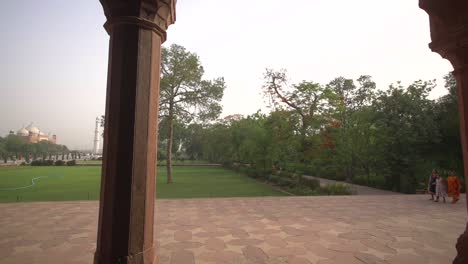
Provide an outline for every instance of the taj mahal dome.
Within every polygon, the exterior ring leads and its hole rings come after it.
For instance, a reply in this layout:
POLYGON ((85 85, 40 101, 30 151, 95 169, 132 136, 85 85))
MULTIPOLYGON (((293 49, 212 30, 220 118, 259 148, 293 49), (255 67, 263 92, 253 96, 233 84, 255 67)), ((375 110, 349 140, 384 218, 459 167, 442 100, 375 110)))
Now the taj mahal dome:
POLYGON ((57 138, 55 134, 53 135, 50 133, 47 134, 43 132, 37 127, 32 124, 34 123, 32 123, 26 127, 24 127, 24 126, 15 133, 14 130, 10 131, 10 134, 16 135, 20 137, 27 143, 36 143, 42 141, 48 141, 54 144, 56 144, 56 140, 57 138))

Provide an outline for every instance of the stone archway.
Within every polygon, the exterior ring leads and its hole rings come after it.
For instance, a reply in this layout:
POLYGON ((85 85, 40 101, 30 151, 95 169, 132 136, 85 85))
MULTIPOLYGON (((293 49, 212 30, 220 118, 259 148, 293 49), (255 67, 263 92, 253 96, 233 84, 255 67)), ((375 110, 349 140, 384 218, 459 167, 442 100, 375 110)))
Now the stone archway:
MULTIPOLYGON (((110 36, 108 80, 106 110, 107 121, 105 131, 103 171, 101 189, 97 248, 95 256, 95 264, 126 263, 155 263, 155 248, 153 242, 154 194, 156 167, 157 114, 158 110, 159 74, 161 46, 165 39, 167 27, 175 21, 175 0, 100 0, 107 18, 105 26, 110 36)), ((420 0, 420 7, 428 12, 430 18, 432 42, 430 47, 452 63, 459 87, 462 144, 464 159, 466 184, 468 181, 468 2, 464 0, 420 0)), ((453 263, 457 264, 468 263, 468 230, 457 241, 458 256, 453 263)))

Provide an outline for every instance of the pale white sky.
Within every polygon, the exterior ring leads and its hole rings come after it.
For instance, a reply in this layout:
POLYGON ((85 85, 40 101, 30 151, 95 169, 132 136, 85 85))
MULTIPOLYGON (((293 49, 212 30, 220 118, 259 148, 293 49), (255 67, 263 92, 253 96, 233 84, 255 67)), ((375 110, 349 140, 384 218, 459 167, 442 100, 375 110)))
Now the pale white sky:
MULTIPOLYGON (((400 80, 406 85, 417 79, 442 79, 452 68, 449 63, 430 51, 427 45, 430 41, 428 15, 419 9, 417 0, 397 0, 389 1, 367 0, 239 0, 235 1, 219 0, 177 0, 177 23, 169 28, 167 45, 177 43, 199 54, 208 79, 224 75, 228 87, 223 100, 224 114, 250 114, 263 107, 263 99, 261 95, 262 75, 266 67, 287 69, 292 82, 306 80, 325 83, 338 76, 356 79, 360 74, 372 75, 380 89, 384 89, 391 83, 400 80)), ((91 149, 95 118, 104 113, 108 44, 108 35, 102 27, 105 18, 98 0, 65 1, 61 0, 1 0, 0 5, 0 74, 0 135, 6 135, 10 129, 16 130, 32 121, 44 131, 56 133, 59 142, 72 148, 91 149)), ((432 96, 437 97, 445 93, 440 81, 440 87, 433 92, 432 96)))

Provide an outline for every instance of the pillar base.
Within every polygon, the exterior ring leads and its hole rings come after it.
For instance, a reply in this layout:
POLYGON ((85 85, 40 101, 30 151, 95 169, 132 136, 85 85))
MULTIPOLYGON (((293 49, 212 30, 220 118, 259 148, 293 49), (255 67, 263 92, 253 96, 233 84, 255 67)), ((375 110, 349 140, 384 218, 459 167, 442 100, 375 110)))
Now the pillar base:
POLYGON ((458 238, 456 246, 457 251, 457 255, 453 262, 453 264, 464 264, 468 263, 468 225, 467 223, 467 228, 463 234, 458 238))
MULTIPOLYGON (((119 259, 115 260, 115 263, 130 264, 156 264, 158 263, 156 253, 156 247, 154 246, 150 248, 149 248, 143 252, 138 253, 133 255, 125 256, 120 257, 119 259)), ((103 261, 102 262, 102 257, 96 252, 94 256, 94 264, 101 264, 108 263, 103 261)))

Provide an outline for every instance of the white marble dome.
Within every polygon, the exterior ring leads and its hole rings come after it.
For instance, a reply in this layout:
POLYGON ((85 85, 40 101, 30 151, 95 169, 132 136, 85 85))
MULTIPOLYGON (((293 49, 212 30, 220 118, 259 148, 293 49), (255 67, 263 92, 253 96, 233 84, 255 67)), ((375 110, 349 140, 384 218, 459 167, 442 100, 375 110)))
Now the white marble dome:
POLYGON ((23 127, 22 129, 21 127, 21 129, 17 131, 17 135, 23 136, 27 136, 29 135, 29 131, 23 127))
POLYGON ((34 134, 39 134, 40 131, 37 127, 30 125, 27 127, 26 126, 26 130, 28 130, 28 131, 33 133, 34 134))

